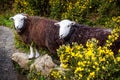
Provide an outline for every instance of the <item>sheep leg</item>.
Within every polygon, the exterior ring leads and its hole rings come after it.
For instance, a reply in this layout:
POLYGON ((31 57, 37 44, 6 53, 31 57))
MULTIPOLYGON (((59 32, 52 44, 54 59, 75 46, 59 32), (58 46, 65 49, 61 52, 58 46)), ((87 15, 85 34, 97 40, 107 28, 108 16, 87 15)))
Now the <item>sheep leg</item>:
POLYGON ((36 51, 35 58, 39 57, 40 55, 37 49, 34 51, 36 51))
POLYGON ((28 57, 29 59, 34 58, 34 52, 32 47, 30 45, 30 55, 28 57))
POLYGON ((60 67, 62 67, 62 63, 63 64, 61 61, 60 67))

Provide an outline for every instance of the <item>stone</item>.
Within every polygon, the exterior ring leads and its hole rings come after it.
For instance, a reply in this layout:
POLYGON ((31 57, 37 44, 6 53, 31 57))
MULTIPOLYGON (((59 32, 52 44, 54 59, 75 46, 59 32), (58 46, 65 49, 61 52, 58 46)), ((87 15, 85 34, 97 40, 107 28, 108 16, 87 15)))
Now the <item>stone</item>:
POLYGON ((0 80, 19 80, 17 78, 17 74, 15 73, 17 73, 15 69, 11 59, 7 54, 8 54, 7 50, 3 49, 4 48, 0 48, 0 80))
POLYGON ((13 53, 12 56, 12 60, 18 63, 20 67, 26 69, 26 71, 29 67, 28 64, 31 60, 28 59, 28 55, 26 53, 22 53, 16 52, 18 53, 13 53))
POLYGON ((30 66, 30 70, 34 69, 35 68, 39 73, 40 71, 42 75, 49 75, 50 71, 57 66, 53 61, 51 57, 47 54, 46 54, 42 56, 41 56, 35 60, 35 62, 30 66))
POLYGON ((31 72, 33 69, 36 69, 37 72, 41 72, 42 75, 49 75, 50 71, 57 66, 53 61, 51 57, 47 54, 40 56, 38 58, 30 60, 29 59, 27 54, 25 53, 21 53, 17 52, 19 53, 13 53, 12 58, 13 61, 17 62, 20 66, 20 67, 28 70, 29 68, 31 72), (29 66, 27 65, 33 60, 35 61, 29 66))

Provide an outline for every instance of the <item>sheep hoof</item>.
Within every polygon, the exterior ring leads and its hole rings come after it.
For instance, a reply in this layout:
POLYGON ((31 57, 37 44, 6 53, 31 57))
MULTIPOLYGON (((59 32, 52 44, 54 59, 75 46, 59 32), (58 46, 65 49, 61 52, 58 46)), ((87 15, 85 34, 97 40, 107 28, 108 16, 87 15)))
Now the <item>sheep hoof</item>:
POLYGON ((62 67, 62 63, 61 62, 60 67, 62 67))
POLYGON ((35 57, 33 55, 29 55, 28 58, 29 59, 33 59, 35 57))

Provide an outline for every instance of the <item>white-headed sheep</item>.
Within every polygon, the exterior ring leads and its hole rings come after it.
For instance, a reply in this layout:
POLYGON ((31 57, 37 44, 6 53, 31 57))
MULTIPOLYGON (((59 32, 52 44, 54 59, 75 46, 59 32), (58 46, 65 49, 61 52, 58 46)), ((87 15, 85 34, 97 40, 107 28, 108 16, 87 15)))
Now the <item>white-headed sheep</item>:
MULTIPOLYGON (((64 34, 65 36, 64 35, 63 39, 67 37, 67 42, 65 39, 65 43, 68 42, 66 43, 72 44, 72 42, 77 42, 79 44, 84 44, 82 45, 86 47, 86 43, 88 39, 95 38, 99 41, 98 45, 101 46, 105 45, 107 38, 108 40, 108 35, 110 35, 112 30, 110 29, 99 28, 95 28, 88 26, 82 25, 77 23, 73 25, 72 26, 70 22, 68 24, 66 20, 65 21, 63 20, 59 22, 57 22, 60 27, 61 28, 65 27, 64 28, 64 29, 66 32, 60 34, 64 34), (65 25, 61 23, 66 22, 67 25, 63 26, 65 25)), ((111 49, 114 53, 115 54, 117 54, 119 49, 120 49, 120 37, 117 37, 119 38, 115 41, 113 43, 110 47, 111 49)), ((69 21, 71 20, 67 20, 69 21)), ((59 29, 61 30, 63 29, 59 29)))
POLYGON ((54 23, 58 22, 55 20, 53 20, 41 17, 35 16, 29 16, 25 14, 18 14, 12 17, 9 18, 12 19, 14 21, 14 25, 15 29, 20 36, 24 42, 30 46, 30 53, 29 58, 38 57, 39 55, 38 51, 37 49, 43 47, 47 48, 50 52, 51 53, 55 53, 51 55, 56 55, 56 50, 59 46, 61 44, 61 40, 59 38, 59 27, 54 25, 54 23), (31 47, 32 42, 36 44, 36 54, 34 56, 34 51, 32 45, 31 47))

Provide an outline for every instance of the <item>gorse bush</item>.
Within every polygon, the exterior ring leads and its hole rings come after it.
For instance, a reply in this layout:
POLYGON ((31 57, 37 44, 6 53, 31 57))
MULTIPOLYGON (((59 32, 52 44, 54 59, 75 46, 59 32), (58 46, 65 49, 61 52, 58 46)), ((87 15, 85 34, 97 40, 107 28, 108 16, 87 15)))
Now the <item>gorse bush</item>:
POLYGON ((118 0, 99 0, 101 1, 97 0, 15 0, 13 6, 14 4, 14 12, 19 13, 26 13, 32 15, 37 15, 50 17, 50 18, 59 20, 64 19, 68 19, 73 20, 79 23, 84 23, 92 26, 95 25, 105 25, 105 22, 111 20, 112 16, 113 17, 119 16, 120 12, 120 4, 119 6, 120 1, 118 0))
POLYGON ((108 40, 106 40, 106 44, 103 46, 97 46, 98 42, 97 40, 93 38, 93 39, 87 41, 86 46, 87 47, 84 47, 80 44, 79 46, 77 43, 73 43, 73 45, 71 48, 70 45, 64 45, 60 47, 57 51, 60 58, 61 64, 62 62, 61 66, 67 71, 57 70, 59 71, 54 70, 51 72, 51 76, 58 80, 110 80, 108 79, 114 80, 118 80, 120 79, 119 74, 120 76, 120 58, 119 51, 117 56, 114 56, 114 54, 110 48, 110 47, 115 40, 117 40, 118 36, 118 32, 117 30, 113 30, 113 32, 108 36, 108 40))
POLYGON ((120 5, 118 5, 120 2, 120 1, 116 0, 100 0, 102 1, 96 0, 73 0, 75 1, 71 0, 63 1, 64 0, 60 1, 62 0, 53 1, 55 0, 50 0, 51 4, 50 2, 51 9, 50 16, 51 17, 55 19, 57 18, 58 19, 67 19, 65 18, 72 20, 73 20, 79 23, 85 23, 89 25, 93 25, 91 26, 99 24, 104 25, 106 21, 112 20, 111 19, 111 17, 118 16, 120 14, 119 10, 120 12, 120 5))
POLYGON ((62 18, 66 18, 77 21, 78 22, 82 22, 83 19, 84 21, 84 18, 83 18, 87 12, 88 10, 87 9, 92 7, 89 5, 89 1, 87 0, 77 0, 77 1, 73 3, 74 2, 69 2, 67 5, 67 9, 65 13, 62 14, 62 18), (84 13, 84 14, 83 15, 83 13, 84 13))
POLYGON ((105 22, 105 26, 110 28, 114 28, 119 30, 120 28, 119 24, 120 26, 120 16, 116 16, 115 18, 115 16, 111 18, 111 20, 105 22))
POLYGON ((48 2, 50 1, 47 0, 15 0, 14 5, 14 11, 17 13, 26 13, 30 15, 38 15, 47 16, 49 13, 49 6, 48 2))
POLYGON ((33 9, 31 7, 28 1, 26 0, 15 0, 14 5, 14 9, 16 12, 17 13, 27 13, 31 15, 34 15, 35 13, 33 9))
POLYGON ((27 78, 30 80, 64 80, 110 80, 108 79, 115 80, 119 80, 120 78, 120 50, 119 50, 117 55, 114 56, 114 54, 110 48, 110 47, 114 41, 118 39, 119 35, 119 31, 118 29, 114 29, 108 37, 108 40, 106 40, 106 44, 103 46, 98 46, 98 40, 94 39, 96 38, 89 39, 86 43, 86 47, 85 47, 81 44, 73 43, 71 47, 69 44, 60 46, 59 50, 58 48, 57 51, 59 58, 60 56, 61 68, 59 69, 56 68, 50 71, 52 72, 47 76, 41 75, 41 73, 36 71, 36 70, 31 71, 27 74, 27 78))
POLYGON ((68 1, 66 0, 50 0, 49 3, 51 7, 50 8, 50 13, 49 17, 54 19, 58 19, 58 20, 62 19, 62 14, 67 11, 67 7, 68 3, 67 5, 68 1))

